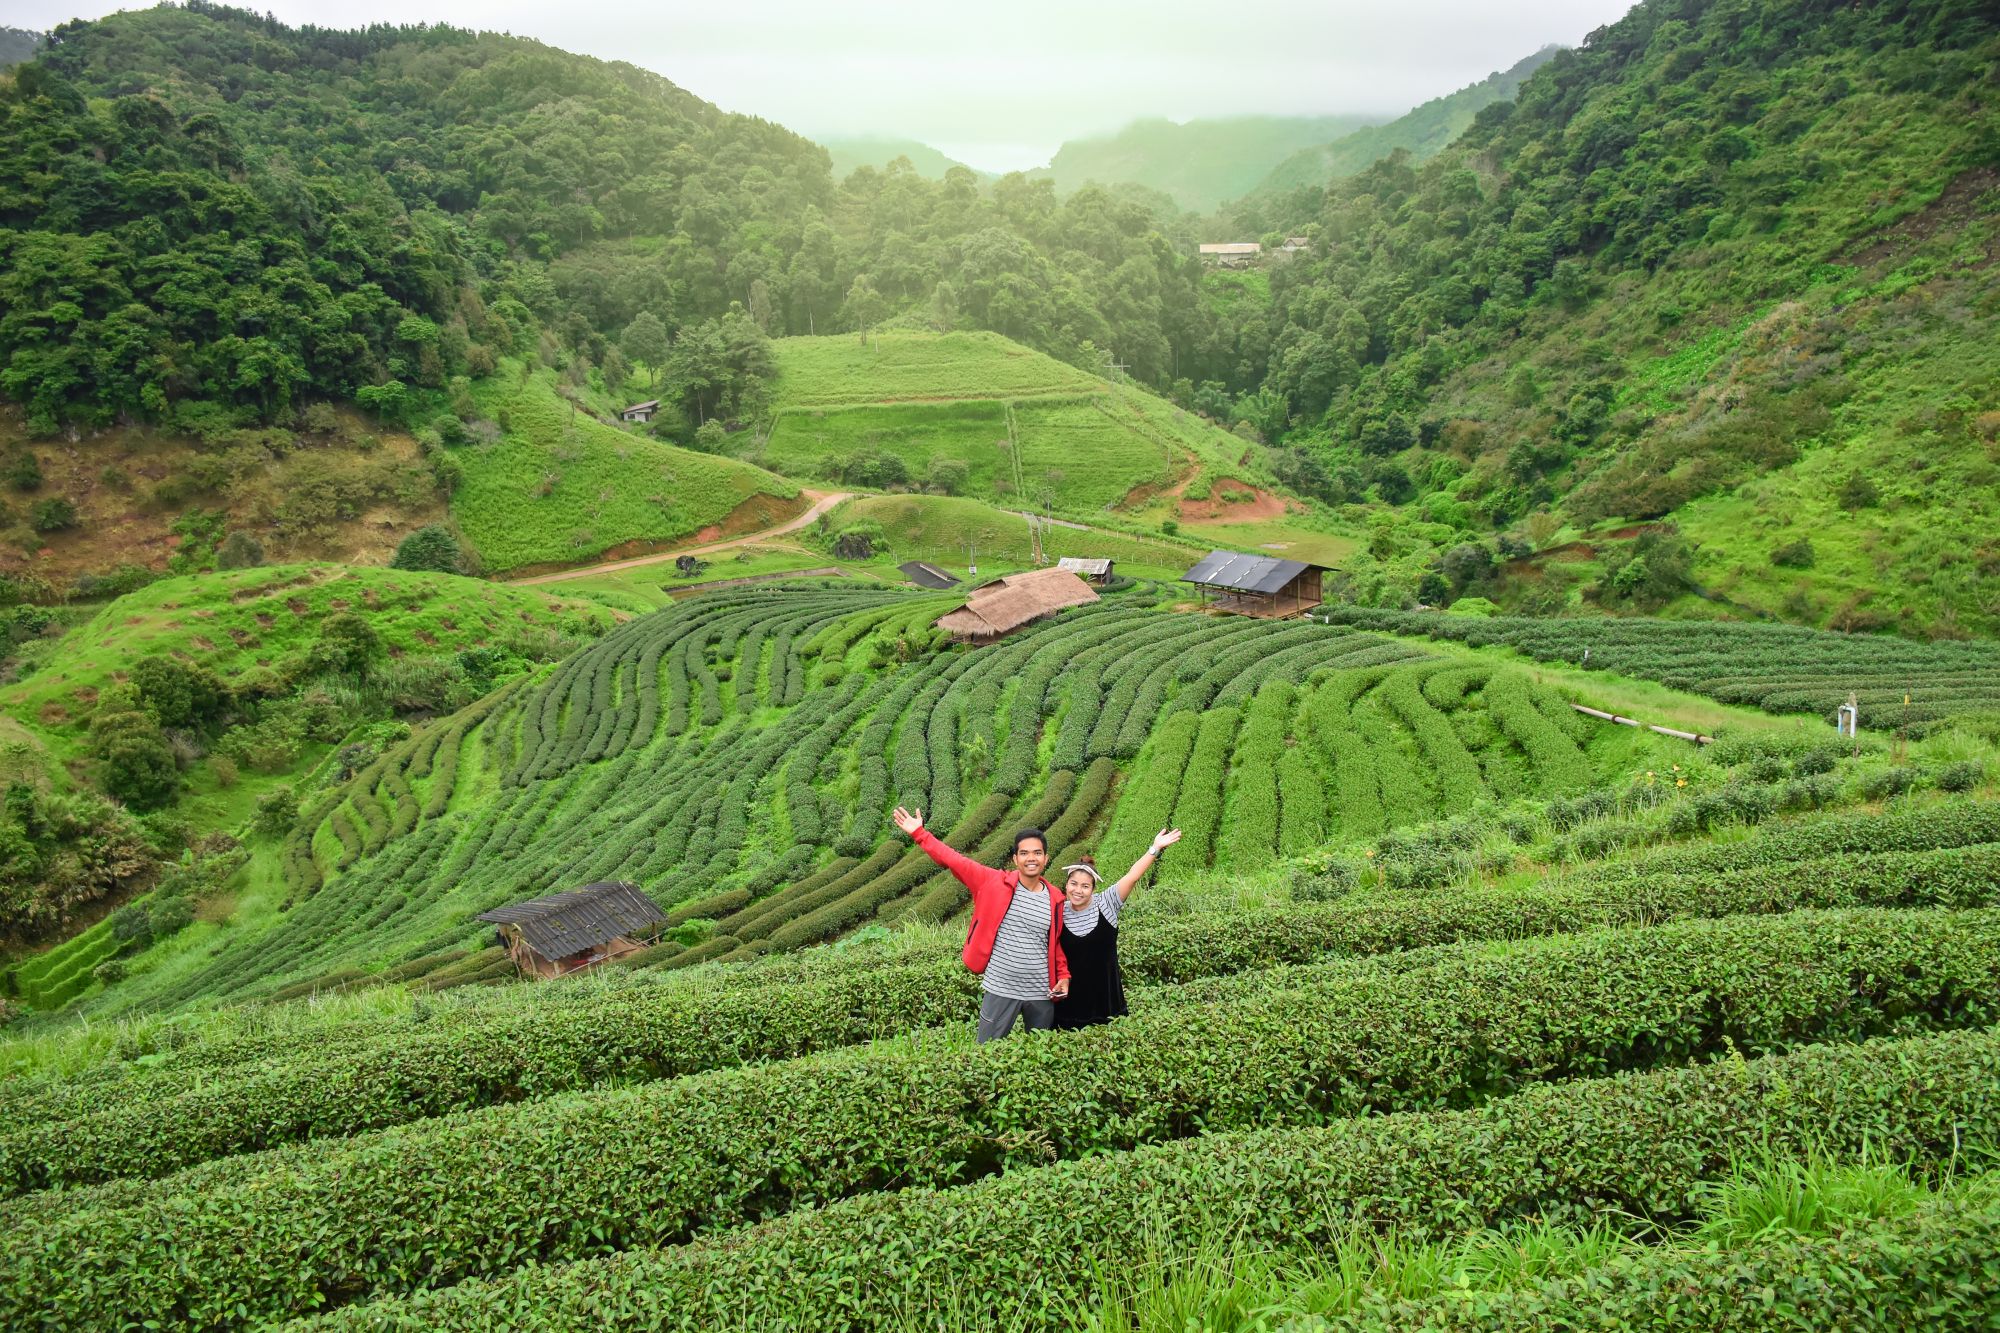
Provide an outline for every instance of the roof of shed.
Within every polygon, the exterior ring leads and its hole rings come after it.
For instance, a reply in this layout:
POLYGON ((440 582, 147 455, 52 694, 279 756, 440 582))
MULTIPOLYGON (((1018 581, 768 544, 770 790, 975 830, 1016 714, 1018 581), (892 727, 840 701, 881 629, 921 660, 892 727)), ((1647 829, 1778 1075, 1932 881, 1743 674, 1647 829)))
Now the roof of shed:
POLYGON ((1215 549, 1183 575, 1181 581, 1245 592, 1264 594, 1276 593, 1308 568, 1324 568, 1303 562, 1215 549))
POLYGON ((1097 593, 1073 572, 1057 568, 1046 568, 1008 576, 971 591, 965 605, 946 614, 933 623, 952 632, 983 635, 1004 633, 1054 611, 1098 600, 1097 593))
POLYGON ((942 590, 953 587, 959 583, 958 579, 939 567, 926 562, 912 561, 900 564, 899 569, 910 581, 925 587, 942 590))
POLYGON ((1057 563, 1057 568, 1075 573, 1094 576, 1109 574, 1113 561, 1109 558, 1061 557, 1057 563))
POLYGON ((546 958, 557 959, 580 953, 666 920, 666 914, 633 884, 626 882, 600 882, 483 913, 475 919, 499 925, 515 925, 531 948, 546 958))

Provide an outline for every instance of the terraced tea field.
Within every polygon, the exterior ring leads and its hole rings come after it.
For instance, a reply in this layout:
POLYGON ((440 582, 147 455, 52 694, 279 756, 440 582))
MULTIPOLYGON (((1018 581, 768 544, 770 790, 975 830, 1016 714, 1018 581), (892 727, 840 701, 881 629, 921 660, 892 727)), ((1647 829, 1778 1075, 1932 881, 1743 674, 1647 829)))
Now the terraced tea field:
POLYGON ((1851 693, 1857 698, 1865 727, 1888 729, 1971 713, 2000 712, 2000 647, 1989 641, 1919 643, 1887 635, 1834 634, 1791 625, 1604 619, 1481 618, 1338 607, 1329 613, 1341 623, 1357 627, 1447 639, 1475 646, 1508 646, 1540 661, 1561 662, 1648 679, 1729 702, 1753 705, 1774 712, 1813 712, 1829 719, 1851 693))

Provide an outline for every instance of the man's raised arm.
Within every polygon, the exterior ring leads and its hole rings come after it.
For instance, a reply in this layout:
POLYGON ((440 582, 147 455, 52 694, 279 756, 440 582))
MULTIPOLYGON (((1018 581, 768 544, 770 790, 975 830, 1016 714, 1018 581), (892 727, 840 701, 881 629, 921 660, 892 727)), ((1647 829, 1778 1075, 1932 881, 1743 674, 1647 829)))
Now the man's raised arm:
POLYGON ((972 860, 943 843, 924 827, 922 810, 912 812, 898 805, 891 816, 897 827, 915 841, 916 845, 969 889, 998 884, 1003 878, 1002 872, 972 860))

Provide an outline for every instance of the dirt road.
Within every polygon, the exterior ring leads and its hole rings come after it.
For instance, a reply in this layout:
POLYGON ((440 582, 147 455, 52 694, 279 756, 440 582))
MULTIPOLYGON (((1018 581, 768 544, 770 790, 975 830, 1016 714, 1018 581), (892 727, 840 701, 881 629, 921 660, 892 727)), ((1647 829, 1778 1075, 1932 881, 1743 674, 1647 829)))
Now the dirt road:
POLYGON ((803 529, 839 503, 851 497, 851 493, 821 493, 810 490, 801 491, 814 502, 803 514, 769 528, 714 542, 658 552, 644 556, 538 575, 510 581, 524 586, 542 584, 588 577, 616 571, 670 562, 683 555, 706 555, 783 536, 803 529))

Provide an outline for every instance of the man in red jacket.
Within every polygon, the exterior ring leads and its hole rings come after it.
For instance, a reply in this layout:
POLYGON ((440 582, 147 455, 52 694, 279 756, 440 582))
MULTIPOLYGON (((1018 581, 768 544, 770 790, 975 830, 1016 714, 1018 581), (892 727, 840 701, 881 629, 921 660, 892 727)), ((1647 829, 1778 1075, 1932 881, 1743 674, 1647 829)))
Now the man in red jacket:
POLYGON ((1009 1034, 1018 1019, 1030 1030, 1048 1030, 1054 1026, 1054 1000, 1068 994, 1070 973, 1059 943, 1062 918, 1060 889, 1041 878, 1049 859, 1045 834, 1034 828, 1015 834, 1012 870, 1005 872, 977 863, 941 843, 923 825, 923 814, 898 807, 892 816, 896 825, 969 890, 972 901, 972 918, 962 956, 967 968, 983 977, 983 996, 976 1037, 982 1043, 1009 1034))

